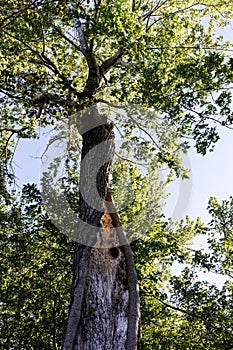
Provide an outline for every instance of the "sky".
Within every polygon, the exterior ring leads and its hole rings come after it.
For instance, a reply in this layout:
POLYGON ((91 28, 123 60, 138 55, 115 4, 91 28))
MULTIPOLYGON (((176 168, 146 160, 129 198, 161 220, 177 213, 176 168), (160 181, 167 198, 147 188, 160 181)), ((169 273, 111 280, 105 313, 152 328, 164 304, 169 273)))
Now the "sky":
MULTIPOLYGON (((233 162, 231 159, 231 150, 233 147, 233 131, 222 127, 219 131, 220 135, 220 139, 217 143, 213 152, 209 152, 204 156, 196 153, 195 149, 191 148, 185 160, 186 166, 190 168, 190 179, 184 181, 178 180, 168 186, 167 191, 170 195, 167 201, 167 205, 165 208, 165 216, 179 220, 183 218, 187 215, 194 219, 200 216, 204 222, 208 222, 210 217, 206 209, 210 196, 214 196, 221 200, 229 198, 230 195, 233 195, 233 162)), ((17 182, 20 187, 23 183, 32 182, 39 184, 40 180, 41 166, 41 157, 45 149, 50 136, 49 132, 42 132, 39 140, 21 140, 17 148, 14 160, 14 167, 18 179, 17 182)))
POLYGON ((210 196, 216 196, 220 201, 229 198, 230 195, 233 195, 233 162, 231 158, 231 151, 233 147, 233 130, 225 129, 221 128, 219 132, 220 134, 220 139, 217 143, 213 152, 209 152, 204 156, 196 153, 195 149, 191 148, 188 154, 189 165, 191 171, 190 180, 185 180, 187 191, 185 191, 185 186, 182 182, 178 180, 173 184, 168 187, 168 191, 171 195, 165 210, 166 215, 175 219, 181 219, 188 215, 193 219, 194 219, 200 216, 204 222, 208 222, 210 218, 207 210, 206 210, 210 196), (186 205, 182 208, 182 191, 187 195, 183 197, 186 205), (179 211, 179 205, 180 204, 181 208, 179 211))
MULTIPOLYGON (((181 219, 188 215, 194 220, 199 216, 207 224, 210 220, 210 216, 207 210, 206 210, 210 196, 217 197, 220 202, 225 199, 228 199, 230 195, 233 195, 233 164, 231 152, 233 148, 233 130, 225 129, 221 129, 220 132, 221 137, 215 147, 214 151, 204 156, 196 153, 194 149, 191 149, 189 153, 189 157, 191 168, 191 181, 187 180, 185 181, 189 182, 188 189, 191 193, 187 197, 189 200, 185 209, 186 210, 174 210, 174 202, 177 203, 182 185, 179 180, 174 184, 172 184, 168 190, 171 194, 168 204, 165 210, 166 215, 175 219, 181 219)), ((225 282, 226 278, 212 273, 199 273, 199 279, 203 279, 220 286, 225 282)), ((206 236, 199 236, 194 239, 194 248, 199 249, 207 250, 206 236)), ((175 263, 173 266, 173 273, 178 275, 181 272, 183 265, 175 263)), ((182 196, 180 196, 180 200, 182 200, 182 196)))

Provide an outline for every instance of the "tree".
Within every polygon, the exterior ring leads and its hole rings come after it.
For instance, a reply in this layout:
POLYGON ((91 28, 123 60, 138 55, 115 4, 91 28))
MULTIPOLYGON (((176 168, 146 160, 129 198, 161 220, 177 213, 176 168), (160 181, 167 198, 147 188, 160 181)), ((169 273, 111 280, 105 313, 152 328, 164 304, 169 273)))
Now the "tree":
MULTIPOLYGON (((78 208, 80 221, 87 223, 88 231, 92 226, 91 235, 82 226, 77 229, 78 239, 88 236, 88 246, 77 244, 74 259, 74 274, 68 324, 63 349, 92 348, 137 349, 139 313, 138 285, 131 248, 126 241, 119 216, 114 207, 109 182, 109 178, 114 150, 114 128, 99 107, 99 103, 117 105, 124 103, 139 104, 149 108, 149 113, 142 115, 133 107, 119 119, 117 124, 129 145, 147 151, 135 155, 135 159, 151 158, 151 168, 167 163, 178 175, 183 173, 179 155, 180 150, 186 151, 189 146, 187 136, 195 140, 197 151, 203 154, 214 146, 218 139, 216 123, 231 128, 232 114, 229 106, 231 102, 232 59, 226 55, 229 45, 214 37, 215 23, 222 26, 232 14, 232 5, 209 1, 202 5, 191 0, 184 3, 177 1, 157 1, 144 3, 133 1, 43 1, 7 2, 2 3, 1 27, 2 31, 1 52, 1 127, 2 139, 1 184, 7 199, 7 188, 4 181, 10 174, 6 165, 11 161, 16 138, 37 137, 37 127, 56 124, 63 118, 78 116, 78 130, 82 138, 81 161, 97 146, 101 144, 107 145, 102 152, 105 161, 97 176, 97 187, 99 195, 98 209, 90 208, 81 190, 78 208), (100 229, 106 236, 108 225, 113 228, 115 244, 109 242, 100 248, 97 238, 100 229), (160 116, 162 126, 172 123, 175 133, 160 132, 157 143, 152 136, 160 116), (143 140, 134 136, 137 129, 146 131, 150 139, 143 140), (208 23, 204 25, 203 20, 208 17, 208 23)), ((88 171, 92 171, 92 161, 86 166, 81 162, 80 183, 84 183, 88 171)), ((92 196, 89 186, 85 187, 85 194, 92 196)))

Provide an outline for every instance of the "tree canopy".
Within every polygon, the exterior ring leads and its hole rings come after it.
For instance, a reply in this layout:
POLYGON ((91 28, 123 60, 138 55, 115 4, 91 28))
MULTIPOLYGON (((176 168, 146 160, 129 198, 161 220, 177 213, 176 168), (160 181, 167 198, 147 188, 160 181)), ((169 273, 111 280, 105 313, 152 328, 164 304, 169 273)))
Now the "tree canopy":
MULTIPOLYGON (((96 69, 97 79, 93 84, 95 92, 94 102, 102 101, 108 103, 134 103, 147 107, 153 107, 154 112, 144 120, 136 121, 129 117, 122 120, 120 126, 130 133, 140 125, 151 133, 155 127, 154 117, 156 116, 174 125, 177 135, 183 137, 185 147, 189 136, 195 140, 197 150, 203 154, 215 144, 218 139, 217 124, 229 127, 232 123, 232 113, 230 108, 232 81, 232 59, 228 54, 229 44, 221 37, 214 36, 216 28, 224 26, 232 16, 232 5, 228 3, 208 1, 201 3, 191 0, 187 2, 177 1, 150 1, 143 3, 139 1, 47 1, 3 2, 1 18, 1 115, 2 149, 6 151, 8 140, 12 134, 22 137, 36 137, 37 127, 50 125, 63 118, 74 114, 77 109, 90 104, 85 86, 88 81, 88 75, 96 69)), ((156 153, 159 160, 172 166, 171 148, 160 140, 156 153)))
MULTIPOLYGON (((35 184, 26 184, 20 192, 14 189, 15 177, 13 164, 14 154, 19 140, 38 138, 40 129, 58 127, 92 106, 115 111, 114 123, 123 141, 123 148, 115 161, 112 176, 112 190, 120 203, 128 200, 128 204, 120 212, 123 224, 135 222, 131 227, 134 234, 147 222, 146 229, 132 245, 140 287, 141 301, 141 334, 140 349, 231 349, 233 316, 232 293, 232 197, 220 203, 217 198, 210 198, 208 209, 212 219, 207 225, 199 219, 195 222, 187 218, 178 223, 165 219, 159 206, 155 206, 165 195, 155 169, 167 165, 178 176, 187 176, 181 161, 181 154, 194 144, 198 153, 205 155, 208 150, 212 151, 219 138, 219 127, 233 128, 232 105, 233 60, 230 54, 231 44, 216 34, 217 29, 225 27, 233 15, 233 5, 227 1, 177 1, 173 0, 139 1, 120 0, 68 1, 33 0, 17 1, 6 0, 1 3, 0 25, 1 31, 0 56, 0 100, 1 104, 0 125, 1 142, 0 147, 0 229, 2 245, 2 269, 4 281, 1 294, 2 322, 1 346, 5 349, 59 349, 62 345, 69 305, 72 263, 71 258, 75 245, 57 229, 47 213, 40 193, 35 184), (197 279, 200 271, 212 272, 228 277, 222 287, 197 279), (206 236, 209 246, 209 251, 193 249, 193 238, 200 234, 206 236), (171 273, 174 261, 185 265, 179 276, 171 273), (133 190, 133 198, 127 199, 128 193, 124 188, 125 178, 133 190), (149 168, 146 174, 140 171, 138 163, 146 160, 149 168), (132 151, 134 162, 122 161, 132 151), (153 174, 153 187, 149 186, 153 174), (119 187, 124 189, 118 194, 119 187)), ((63 190, 71 207, 78 212, 79 180, 76 170, 80 160, 80 152, 72 148, 68 151, 63 190)), ((51 179, 44 178, 48 190, 51 179)))

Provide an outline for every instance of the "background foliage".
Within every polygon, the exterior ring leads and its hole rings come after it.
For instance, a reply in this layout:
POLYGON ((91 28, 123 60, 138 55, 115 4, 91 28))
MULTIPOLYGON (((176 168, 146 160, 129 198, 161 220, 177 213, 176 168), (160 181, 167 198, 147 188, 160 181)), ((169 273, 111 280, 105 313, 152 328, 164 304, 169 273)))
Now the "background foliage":
MULTIPOLYGON (((141 300, 141 342, 140 349, 231 349, 233 317, 232 310, 233 291, 232 278, 232 210, 233 199, 219 203, 215 197, 209 201, 209 211, 212 215, 212 220, 208 225, 204 225, 199 218, 195 223, 188 218, 180 223, 173 223, 160 217, 155 221, 147 234, 133 243, 133 247, 140 286, 141 300), (204 281, 199 281, 198 273, 202 271, 213 272, 228 277, 222 287, 204 281), (209 243, 209 251, 195 250, 191 245, 194 237, 201 234, 205 235, 209 243), (172 269, 174 261, 184 265, 180 274, 174 275, 172 269), (227 224, 225 231, 220 228, 227 224)), ((44 211, 39 191, 32 184, 24 187, 20 197, 14 199, 10 205, 1 204, 1 236, 2 246, 1 261, 4 284, 1 293, 2 331, 2 349, 61 349, 68 309, 71 280, 71 263, 74 244, 55 228, 44 211)), ((133 216, 141 215, 133 210, 137 202, 132 206, 133 216)), ((140 196, 141 191, 139 186, 135 195, 140 196)))

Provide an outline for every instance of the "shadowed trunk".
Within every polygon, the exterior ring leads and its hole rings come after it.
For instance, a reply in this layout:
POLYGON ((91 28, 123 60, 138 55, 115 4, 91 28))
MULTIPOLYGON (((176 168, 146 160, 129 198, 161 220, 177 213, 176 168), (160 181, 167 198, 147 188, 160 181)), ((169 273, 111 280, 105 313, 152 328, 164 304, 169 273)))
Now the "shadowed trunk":
POLYGON ((63 350, 101 350, 105 349, 112 350, 137 350, 139 315, 139 300, 137 280, 131 248, 127 244, 118 214, 117 215, 108 184, 108 179, 114 152, 114 138, 113 125, 100 117, 95 107, 82 121, 79 130, 83 137, 82 158, 80 173, 80 220, 77 231, 77 244, 74 259, 74 272, 70 310, 63 350))

